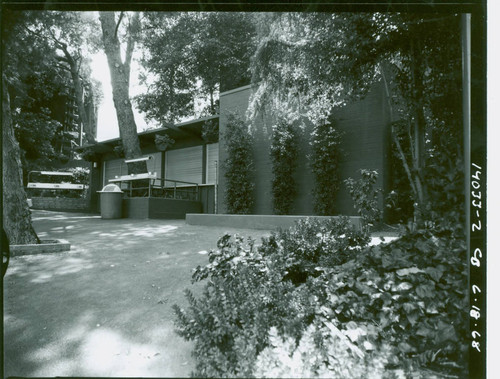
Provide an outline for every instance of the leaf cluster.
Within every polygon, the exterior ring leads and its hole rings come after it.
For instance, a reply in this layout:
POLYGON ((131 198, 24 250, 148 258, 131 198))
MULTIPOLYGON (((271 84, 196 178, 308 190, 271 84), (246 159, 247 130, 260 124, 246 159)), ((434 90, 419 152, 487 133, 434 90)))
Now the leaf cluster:
POLYGON ((450 228, 420 230, 403 235, 399 240, 385 245, 366 247, 367 235, 353 230, 346 219, 325 222, 303 221, 289 230, 281 230, 262 240, 261 246, 237 236, 224 235, 218 242, 218 249, 210 251, 208 264, 193 271, 193 281, 206 281, 203 293, 197 299, 190 291, 186 293, 189 306, 186 310, 175 305, 176 323, 180 335, 195 342, 194 356, 198 359, 194 376, 211 377, 340 377, 401 378, 424 369, 459 376, 466 371, 467 335, 467 319, 465 309, 467 298, 466 252, 464 240, 453 237, 456 233, 450 228))
POLYGON ((280 231, 263 240, 261 246, 256 246, 255 241, 236 236, 232 238, 228 233, 218 240, 218 249, 209 252, 209 263, 203 267, 199 266, 194 270, 193 281, 209 280, 200 298, 195 298, 190 291, 186 292, 189 308, 184 310, 175 305, 179 333, 187 339, 195 342, 194 354, 198 357, 195 376, 251 376, 256 356, 268 345, 268 328, 273 325, 281 332, 299 338, 302 332, 314 317, 315 304, 317 299, 307 286, 301 286, 295 274, 317 276, 321 271, 313 269, 321 263, 327 264, 329 260, 311 257, 303 252, 307 245, 311 246, 317 253, 336 255, 335 246, 354 254, 356 250, 347 249, 346 245, 355 243, 352 238, 360 238, 344 220, 324 223, 319 229, 314 227, 318 222, 304 221, 292 231, 280 231), (288 257, 285 249, 291 248, 297 235, 305 234, 296 244, 297 252, 293 257, 288 257), (325 236, 317 236, 316 231, 324 230, 325 236), (314 231, 315 235, 305 235, 314 231))
POLYGON ((347 187, 354 204, 354 207, 364 222, 366 226, 370 227, 380 220, 381 216, 381 212, 378 206, 378 196, 382 189, 374 187, 377 181, 378 176, 378 172, 374 170, 360 169, 361 178, 355 181, 354 179, 349 178, 344 181, 347 187))
POLYGON ((252 210, 254 200, 254 196, 253 192, 254 186, 252 179, 254 168, 252 152, 253 138, 245 124, 237 114, 229 114, 227 120, 226 129, 223 135, 227 157, 223 163, 225 169, 224 174, 226 181, 225 200, 229 213, 240 214, 249 214, 252 210))
POLYGON ((452 162, 459 161, 462 154, 461 111, 461 69, 460 16, 456 14, 374 13, 311 13, 261 14, 258 24, 259 42, 252 60, 252 81, 256 88, 250 100, 249 112, 254 116, 260 112, 267 112, 276 115, 286 115, 293 119, 308 118, 315 124, 328 119, 333 108, 361 98, 380 81, 385 86, 391 121, 399 123, 392 132, 403 148, 394 151, 400 159, 405 158, 408 168, 403 170, 402 161, 395 160, 394 188, 400 203, 393 202, 393 216, 397 221, 409 218, 414 202, 432 208, 426 186, 435 187, 429 191, 437 193, 437 184, 441 183, 441 193, 446 193, 446 181, 440 173, 441 179, 436 181, 434 168, 426 169, 427 164, 434 165, 436 154, 446 155, 452 162))
POLYGON ((342 154, 341 141, 343 133, 336 127, 334 119, 329 122, 317 124, 311 135, 310 143, 312 152, 309 157, 310 166, 315 178, 315 186, 313 190, 314 204, 314 208, 317 215, 331 215, 335 214, 335 206, 336 196, 341 186, 340 173, 340 162, 342 158, 342 154))
POLYGON ((16 135, 20 145, 24 178, 30 170, 54 168, 70 159, 72 152, 67 133, 74 130, 73 122, 66 119, 66 110, 64 106, 74 92, 74 85, 68 61, 68 55, 78 67, 80 78, 86 90, 85 100, 88 101, 95 88, 97 99, 99 94, 98 85, 90 79, 90 72, 86 54, 94 51, 90 46, 90 37, 96 26, 92 17, 88 14, 75 12, 29 11, 6 11, 1 21, 6 21, 3 26, 3 70, 2 74, 9 92, 11 109, 16 135))
POLYGON ((160 151, 164 151, 175 144, 175 140, 171 138, 166 134, 161 135, 159 134, 155 134, 155 144, 156 148, 160 151))
POLYGON ((218 108, 218 93, 249 83, 249 62, 253 49, 253 37, 255 32, 251 14, 232 12, 148 12, 145 16, 143 22, 144 37, 141 42, 144 52, 141 58, 143 68, 142 81, 148 88, 147 93, 136 97, 139 109, 145 113, 148 119, 156 121, 162 126, 170 122, 175 122, 186 116, 192 116, 194 112, 199 112, 198 116, 217 114, 218 108), (198 102, 207 105, 202 109, 197 106, 198 102))
POLYGON ((284 120, 279 120, 273 128, 271 140, 270 154, 273 174, 272 185, 273 202, 274 214, 283 215, 289 214, 292 205, 297 192, 294 174, 297 163, 298 151, 297 128, 284 120))

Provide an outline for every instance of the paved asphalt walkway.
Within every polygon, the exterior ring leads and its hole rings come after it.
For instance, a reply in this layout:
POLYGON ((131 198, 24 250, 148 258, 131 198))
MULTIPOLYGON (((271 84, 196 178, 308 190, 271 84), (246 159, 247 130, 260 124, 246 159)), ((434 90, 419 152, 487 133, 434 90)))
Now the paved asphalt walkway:
POLYGON ((12 258, 4 282, 4 376, 136 376, 175 377, 188 376, 194 367, 194 359, 190 356, 192 345, 174 333, 172 304, 187 305, 182 290, 191 287, 196 293, 201 287, 191 285, 191 269, 207 262, 207 250, 215 248, 217 239, 226 231, 260 239, 266 232, 262 231, 186 225, 183 220, 103 220, 97 215, 41 211, 33 211, 34 226, 41 239, 67 239, 71 244, 70 252, 12 258))

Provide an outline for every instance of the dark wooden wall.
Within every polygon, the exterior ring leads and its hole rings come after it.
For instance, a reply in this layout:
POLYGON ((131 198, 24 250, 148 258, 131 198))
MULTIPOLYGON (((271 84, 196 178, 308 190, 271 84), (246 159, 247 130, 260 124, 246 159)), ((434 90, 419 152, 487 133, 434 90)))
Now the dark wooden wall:
MULTIPOLYGON (((377 185, 387 192, 387 183, 389 175, 389 123, 385 96, 381 84, 376 84, 364 99, 341 108, 334 110, 334 117, 338 121, 338 125, 345 133, 342 144, 345 152, 341 167, 341 180, 351 177, 355 179, 359 178, 359 169, 364 168, 378 170, 379 178, 377 185)), ((271 191, 272 167, 269 156, 270 136, 272 121, 269 117, 259 117, 255 121, 254 135, 255 141, 253 153, 253 157, 255 164, 255 175, 253 179, 255 184, 255 199, 254 214, 272 214, 272 195, 271 191)), ((298 191, 291 214, 302 215, 314 215, 312 192, 314 185, 314 177, 310 170, 307 156, 310 152, 309 139, 312 125, 308 125, 300 137, 299 144, 299 157, 295 178, 298 191)), ((224 133, 228 112, 236 112, 244 117, 251 92, 251 86, 248 86, 221 94, 220 101, 221 114, 220 119, 220 133, 224 133)), ((343 184, 336 201, 337 207, 337 214, 356 215, 350 197, 343 184)), ((223 165, 219 173, 218 209, 220 213, 225 213, 227 208, 224 203, 224 192, 226 187, 223 165)), ((220 142, 219 158, 222 163, 227 158, 223 138, 220 142)), ((383 202, 380 200, 380 207, 383 208, 383 202)))

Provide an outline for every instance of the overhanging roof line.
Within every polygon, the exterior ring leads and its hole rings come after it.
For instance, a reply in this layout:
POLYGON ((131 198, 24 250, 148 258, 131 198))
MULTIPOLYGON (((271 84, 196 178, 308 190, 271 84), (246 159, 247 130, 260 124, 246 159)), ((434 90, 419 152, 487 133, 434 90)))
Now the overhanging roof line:
MULTIPOLYGON (((175 124, 171 127, 164 127, 153 129, 148 130, 138 133, 138 137, 140 138, 144 136, 152 135, 173 130, 179 133, 181 133, 187 136, 192 136, 199 137, 199 135, 188 129, 185 127, 207 121, 219 119, 219 115, 212 115, 196 119, 186 121, 175 124)), ((86 145, 81 148, 91 148, 95 146, 103 146, 107 145, 109 146, 121 140, 121 137, 100 141, 93 145, 86 145)))

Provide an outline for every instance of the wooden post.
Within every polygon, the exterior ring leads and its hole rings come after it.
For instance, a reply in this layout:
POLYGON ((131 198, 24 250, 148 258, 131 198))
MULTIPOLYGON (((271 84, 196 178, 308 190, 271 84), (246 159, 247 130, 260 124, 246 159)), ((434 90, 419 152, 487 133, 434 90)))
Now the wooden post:
POLYGON ((202 184, 206 184, 207 182, 207 161, 208 163, 207 156, 207 145, 205 142, 202 147, 202 184))
POLYGON ((164 180, 166 176, 166 153, 167 152, 163 151, 161 153, 161 185, 162 191, 163 193, 164 184, 164 180))

